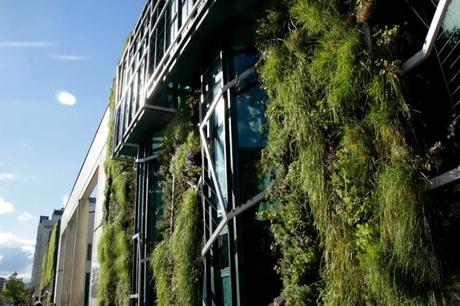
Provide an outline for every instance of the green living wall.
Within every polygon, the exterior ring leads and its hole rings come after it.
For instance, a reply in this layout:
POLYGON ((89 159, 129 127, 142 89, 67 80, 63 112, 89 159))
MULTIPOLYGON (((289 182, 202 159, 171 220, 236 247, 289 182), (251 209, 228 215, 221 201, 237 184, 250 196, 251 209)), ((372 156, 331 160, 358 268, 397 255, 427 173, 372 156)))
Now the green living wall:
POLYGON ((195 99, 190 99, 188 104, 180 107, 173 121, 167 126, 163 138, 163 151, 160 161, 161 165, 160 172, 164 179, 162 195, 164 208, 162 220, 156 225, 162 233, 162 239, 155 248, 152 255, 152 266, 154 278, 154 287, 157 305, 163 306, 176 305, 199 305, 200 292, 201 262, 200 257, 201 243, 201 206, 199 201, 198 180, 201 170, 200 143, 196 126, 197 121, 196 114, 189 107, 196 107, 195 99))
POLYGON ((134 211, 136 176, 134 160, 118 160, 112 159, 113 123, 115 103, 115 98, 113 88, 109 100, 110 113, 109 136, 106 146, 107 147, 105 166, 106 180, 104 210, 104 219, 102 225, 102 236, 98 248, 98 254, 100 266, 97 295, 98 304, 110 306, 115 305, 130 305, 129 301, 131 284, 131 271, 132 253, 131 238, 134 233, 134 211))
POLYGON ((57 258, 57 254, 59 242, 60 228, 60 222, 55 224, 55 225, 51 233, 50 238, 49 244, 44 256, 42 264, 42 269, 40 287, 40 296, 42 297, 47 290, 48 292, 46 298, 47 304, 50 305, 53 300, 54 288, 54 283, 56 272, 57 258))
POLYGON ((292 305, 324 304, 329 305, 419 305, 434 304, 440 280, 439 265, 432 245, 430 228, 425 215, 426 182, 420 172, 420 161, 411 132, 411 109, 404 96, 398 54, 400 24, 390 24, 372 19, 379 6, 385 5, 383 1, 359 0, 352 1, 332 0, 276 0, 271 2, 265 16, 260 19, 258 29, 258 45, 264 56, 264 61, 259 69, 263 85, 271 99, 268 109, 268 146, 263 153, 263 161, 267 169, 276 169, 278 175, 271 193, 271 201, 276 203, 273 209, 265 214, 271 221, 277 248, 281 253, 278 269, 284 285, 282 296, 292 305))

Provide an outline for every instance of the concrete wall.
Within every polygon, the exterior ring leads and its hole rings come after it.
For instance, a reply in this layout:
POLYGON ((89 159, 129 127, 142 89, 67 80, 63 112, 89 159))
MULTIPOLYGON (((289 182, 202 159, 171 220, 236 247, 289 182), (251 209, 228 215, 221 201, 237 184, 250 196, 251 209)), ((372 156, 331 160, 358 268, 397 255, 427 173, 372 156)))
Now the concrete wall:
POLYGON ((105 191, 106 174, 102 171, 103 172, 99 172, 98 179, 98 185, 96 193, 95 213, 94 220, 93 245, 92 257, 91 262, 91 275, 90 279, 91 281, 90 285, 89 304, 91 306, 97 306, 97 301, 96 299, 97 295, 97 284, 99 277, 99 270, 100 266, 98 258, 98 247, 100 239, 102 235, 102 226, 104 210, 103 211, 103 206, 105 199, 104 195, 105 191))

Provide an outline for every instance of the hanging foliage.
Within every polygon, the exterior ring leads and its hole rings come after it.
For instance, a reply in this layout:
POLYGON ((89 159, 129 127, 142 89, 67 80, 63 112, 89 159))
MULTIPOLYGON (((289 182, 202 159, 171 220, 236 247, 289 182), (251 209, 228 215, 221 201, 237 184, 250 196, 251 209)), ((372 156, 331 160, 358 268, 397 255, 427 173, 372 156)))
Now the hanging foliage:
POLYGON ((42 269, 40 287, 40 297, 47 291, 46 299, 49 305, 53 301, 54 287, 54 278, 56 273, 57 255, 57 251, 59 242, 60 226, 60 221, 54 226, 50 236, 48 247, 44 255, 42 265, 42 269))
POLYGON ((273 2, 259 25, 258 36, 259 48, 265 55, 265 61, 259 69, 264 87, 271 99, 267 112, 269 126, 268 145, 263 155, 264 163, 278 170, 278 176, 270 198, 278 205, 269 214, 276 243, 282 255, 279 270, 284 283, 283 295, 292 306, 314 303, 333 305, 410 305, 431 303, 440 278, 436 257, 433 251, 430 232, 424 213, 425 182, 419 177, 418 159, 407 136, 410 129, 410 108, 403 97, 396 48, 399 27, 375 24, 375 34, 364 38, 360 27, 369 21, 374 6, 372 1, 302 0, 280 0, 273 2), (371 39, 375 49, 369 50, 365 39, 371 39))
POLYGON ((163 138, 163 153, 161 159, 160 172, 164 178, 163 185, 164 216, 157 227, 163 230, 163 241, 157 244, 152 254, 152 264, 157 304, 161 306, 178 305, 199 305, 200 255, 200 247, 201 229, 200 224, 201 216, 197 186, 200 169, 200 143, 196 129, 196 115, 184 105, 178 111, 175 117, 165 130, 163 138))
POLYGON ((112 159, 112 153, 111 151, 113 139, 113 123, 115 103, 115 98, 113 88, 109 100, 110 113, 109 130, 109 136, 106 144, 107 154, 104 169, 107 177, 105 191, 104 214, 103 229, 98 252, 100 267, 98 283, 97 299, 99 305, 129 305, 129 301, 131 281, 131 261, 132 255, 131 238, 134 233, 134 213, 135 191, 136 174, 135 173, 134 161, 116 160, 112 159))

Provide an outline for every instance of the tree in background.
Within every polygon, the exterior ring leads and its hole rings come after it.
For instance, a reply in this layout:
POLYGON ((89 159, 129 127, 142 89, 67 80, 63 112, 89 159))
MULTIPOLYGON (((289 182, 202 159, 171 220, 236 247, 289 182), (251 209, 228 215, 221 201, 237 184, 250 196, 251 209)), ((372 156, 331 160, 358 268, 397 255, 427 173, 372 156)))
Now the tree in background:
POLYGON ((5 285, 5 289, 3 294, 3 298, 8 302, 16 306, 17 305, 27 302, 29 293, 22 279, 23 278, 18 277, 17 273, 15 271, 8 279, 5 285))

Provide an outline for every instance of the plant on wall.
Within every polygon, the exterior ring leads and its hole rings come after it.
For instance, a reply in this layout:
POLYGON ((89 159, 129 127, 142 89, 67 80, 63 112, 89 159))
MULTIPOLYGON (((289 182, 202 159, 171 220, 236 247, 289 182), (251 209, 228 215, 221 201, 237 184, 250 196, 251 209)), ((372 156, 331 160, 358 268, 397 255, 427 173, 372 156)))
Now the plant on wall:
POLYGON ((135 190, 136 175, 134 165, 134 161, 128 160, 118 160, 112 159, 111 153, 113 132, 113 118, 115 98, 113 88, 109 100, 110 113, 109 136, 106 145, 107 151, 106 161, 104 167, 107 178, 105 192, 104 213, 103 230, 98 252, 99 257, 100 267, 97 296, 99 305, 129 305, 130 288, 131 278, 131 259, 132 255, 131 238, 134 232, 134 212, 135 190))
POLYGON ((197 305, 199 301, 199 295, 200 263, 199 259, 200 243, 200 224, 201 216, 198 193, 198 177, 200 173, 200 143, 195 126, 196 120, 193 113, 184 105, 178 111, 175 117, 166 129, 163 138, 163 153, 161 159, 162 164, 160 171, 164 179, 163 186, 163 193, 164 213, 163 218, 158 227, 163 230, 163 240, 157 244, 152 254, 152 264, 157 305, 197 305))
POLYGON ((403 305, 426 304, 433 300, 440 277, 437 260, 432 247, 430 231, 424 213, 425 183, 419 173, 419 161, 409 137, 411 110, 403 95, 397 53, 398 25, 373 24, 374 33, 364 38, 362 27, 372 22, 371 15, 374 9, 373 1, 303 0, 274 0, 259 24, 258 37, 259 47, 265 59, 259 70, 264 87, 271 99, 267 112, 269 128, 268 145, 263 154, 264 164, 277 169, 277 178, 270 199, 277 204, 269 213, 276 244, 281 253, 279 271, 284 283, 283 297, 292 305, 315 303, 338 305, 403 305), (365 41, 371 39, 373 50, 365 41))
POLYGON ((60 226, 60 221, 54 227, 51 233, 49 242, 48 247, 43 258, 41 279, 40 286, 40 296, 44 295, 47 290, 48 292, 46 295, 46 299, 49 305, 53 301, 54 285, 54 280, 56 272, 57 256, 57 251, 59 242, 60 226))

